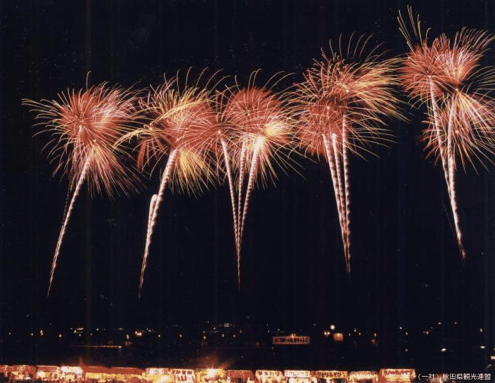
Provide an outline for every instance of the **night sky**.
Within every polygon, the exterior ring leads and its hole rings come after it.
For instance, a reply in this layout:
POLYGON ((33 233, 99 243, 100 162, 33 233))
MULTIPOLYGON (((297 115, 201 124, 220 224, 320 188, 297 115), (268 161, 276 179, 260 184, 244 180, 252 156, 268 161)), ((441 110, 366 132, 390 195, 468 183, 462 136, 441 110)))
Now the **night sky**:
MULTIPOLYGON (((130 197, 89 196, 85 189, 76 204, 61 251, 51 296, 46 298, 50 266, 66 202, 67 179, 52 174, 54 169, 43 149, 50 137, 38 134, 28 107, 21 106, 22 99, 56 99, 59 91, 84 88, 88 71, 90 84, 108 83, 139 88, 160 84, 163 77, 191 67, 194 74, 205 68, 236 76, 245 85, 251 71, 261 68, 259 86, 279 71, 292 74, 282 85, 287 86, 302 79, 301 73, 342 34, 373 34, 371 45, 380 44, 389 57, 407 52, 396 21, 399 8, 405 13, 407 2, 399 0, 237 0, 89 1, 28 0, 0 2, 1 61, 0 116, 0 331, 32 331, 51 323, 56 330, 72 326, 152 326, 214 322, 266 322, 290 331, 312 327, 327 328, 330 323, 372 329, 392 338, 400 325, 411 328, 439 322, 459 322, 462 337, 469 338, 472 330, 484 326, 487 343, 495 347, 495 235, 495 167, 488 162, 458 173, 459 212, 468 256, 464 263, 458 251, 442 168, 427 156, 420 141, 425 110, 403 106, 410 121, 388 123, 395 140, 386 147, 370 147, 374 154, 351 160, 351 207, 352 273, 346 274, 340 231, 330 175, 326 162, 294 156, 297 171, 280 172, 278 181, 254 192, 247 219, 244 238, 241 289, 237 288, 234 240, 228 188, 222 184, 196 197, 167 192, 161 208, 149 259, 142 299, 138 301, 138 284, 150 197, 160 185, 157 171, 130 197)), ((464 26, 494 31, 495 4, 488 0, 410 1, 433 37, 443 32, 452 35, 464 26)), ((486 55, 485 64, 495 64, 494 51, 486 55)))

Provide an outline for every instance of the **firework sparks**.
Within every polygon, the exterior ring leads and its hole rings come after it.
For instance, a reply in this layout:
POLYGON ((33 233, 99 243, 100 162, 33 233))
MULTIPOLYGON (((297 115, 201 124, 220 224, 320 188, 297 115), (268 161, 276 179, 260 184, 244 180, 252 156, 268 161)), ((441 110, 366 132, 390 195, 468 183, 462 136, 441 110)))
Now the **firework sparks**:
POLYGON ((436 38, 429 44, 427 40, 427 34, 422 35, 418 15, 415 19, 412 8, 408 7, 409 17, 413 35, 409 34, 408 26, 400 14, 399 23, 400 29, 406 40, 410 50, 404 61, 402 72, 402 85, 410 97, 427 106, 428 128, 423 132, 427 150, 439 157, 444 172, 459 250, 464 260, 466 255, 462 239, 455 184, 456 158, 460 158, 463 168, 475 159, 486 157, 488 153, 492 153, 495 147, 495 140, 493 129, 495 122, 494 103, 483 88, 483 84, 493 85, 493 71, 484 71, 479 68, 479 62, 488 46, 494 37, 486 32, 464 29, 454 35, 453 39, 443 35, 436 38), (476 90, 476 84, 481 84, 480 90, 476 90))
POLYGON ((304 81, 296 86, 292 103, 299 119, 298 132, 300 143, 308 154, 323 156, 328 161, 333 185, 340 225, 347 271, 350 272, 351 247, 350 232, 350 214, 349 151, 358 154, 366 144, 386 141, 389 134, 382 126, 385 124, 384 117, 401 117, 397 104, 397 100, 393 92, 393 87, 397 82, 394 72, 396 60, 384 60, 373 52, 366 56, 362 55, 368 40, 359 37, 352 50, 352 38, 345 54, 331 49, 331 56, 323 55, 323 60, 317 62, 304 74, 304 81))
POLYGON ((124 149, 116 146, 117 141, 123 134, 131 129, 130 125, 136 117, 134 105, 135 97, 135 92, 118 88, 109 88, 105 83, 82 91, 71 91, 59 94, 59 101, 40 101, 24 100, 23 104, 32 107, 33 111, 37 113, 36 117, 53 138, 51 142, 52 148, 48 154, 57 162, 55 173, 61 172, 69 178, 72 197, 64 215, 63 223, 59 234, 51 268, 48 295, 50 294, 56 267, 66 229, 73 210, 74 204, 85 181, 91 190, 99 192, 104 190, 110 195, 119 190, 126 192, 131 189, 135 183, 136 178, 133 172, 122 165, 122 158, 125 154, 124 149))
POLYGON ((146 240, 140 276, 139 295, 141 295, 144 282, 144 277, 153 233, 157 220, 159 208, 163 201, 166 189, 170 186, 179 190, 193 194, 198 192, 209 185, 215 176, 211 164, 210 153, 216 141, 218 133, 215 114, 211 106, 210 92, 201 89, 197 86, 185 86, 182 90, 178 80, 175 81, 167 81, 160 87, 151 90, 145 100, 141 100, 141 109, 151 122, 123 137, 127 140, 133 137, 139 137, 138 165, 142 167, 153 160, 157 165, 163 157, 168 155, 165 168, 162 174, 159 191, 151 197, 146 236, 146 240))
POLYGON ((280 149, 291 143, 290 123, 283 107, 283 103, 277 95, 268 87, 257 88, 253 85, 257 72, 253 72, 248 88, 242 88, 237 85, 223 94, 224 101, 219 116, 222 126, 228 128, 230 133, 229 149, 226 142, 222 141, 223 152, 229 184, 233 215, 237 262, 237 275, 239 288, 241 281, 241 266, 240 268, 242 238, 252 192, 258 179, 264 182, 271 178, 276 176, 274 162, 283 162, 280 149), (232 167, 230 165, 231 160, 238 173, 237 184, 235 185, 232 167))

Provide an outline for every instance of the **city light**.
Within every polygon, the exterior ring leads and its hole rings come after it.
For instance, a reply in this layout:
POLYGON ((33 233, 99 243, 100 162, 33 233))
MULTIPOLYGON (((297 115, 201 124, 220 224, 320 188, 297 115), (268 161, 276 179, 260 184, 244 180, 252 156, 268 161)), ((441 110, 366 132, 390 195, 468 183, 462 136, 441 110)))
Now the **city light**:
POLYGON ((344 338, 343 334, 341 333, 334 333, 333 336, 335 342, 343 342, 344 338))

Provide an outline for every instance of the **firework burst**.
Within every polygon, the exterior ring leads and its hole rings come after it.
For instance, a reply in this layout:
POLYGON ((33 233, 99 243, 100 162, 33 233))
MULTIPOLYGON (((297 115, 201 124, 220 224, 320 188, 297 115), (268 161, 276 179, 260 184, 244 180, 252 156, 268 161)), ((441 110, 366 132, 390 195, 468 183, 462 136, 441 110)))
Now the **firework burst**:
POLYGON ((394 71, 397 60, 384 60, 373 51, 365 56, 364 52, 369 39, 360 37, 354 44, 351 37, 346 53, 342 48, 335 52, 330 45, 331 54, 316 62, 304 75, 304 81, 296 85, 291 102, 298 120, 297 131, 301 146, 307 154, 324 157, 328 162, 335 194, 347 271, 350 272, 350 195, 349 172, 349 153, 360 154, 367 144, 385 142, 390 133, 383 128, 386 117, 400 117, 393 88, 398 83, 394 71))
POLYGON ((456 33, 452 39, 443 34, 428 44, 428 33, 422 35, 419 18, 414 16, 411 7, 408 7, 412 35, 407 24, 399 13, 399 27, 406 40, 410 50, 404 60, 401 77, 403 87, 410 97, 427 106, 427 119, 428 127, 424 132, 424 140, 428 151, 435 154, 441 163, 447 187, 459 250, 464 260, 466 255, 460 226, 455 184, 455 175, 457 167, 456 159, 459 158, 464 169, 468 163, 472 164, 474 159, 485 157, 495 149, 495 138, 493 129, 495 122, 494 102, 488 95, 486 88, 493 86, 494 71, 480 68, 480 60, 494 37, 486 32, 466 29, 456 33))
POLYGON ((132 189, 137 179, 134 172, 122 164, 122 157, 126 156, 123 146, 119 148, 115 145, 120 137, 131 129, 132 124, 136 117, 134 102, 137 96, 134 91, 108 87, 105 83, 77 92, 73 90, 66 93, 60 93, 58 101, 43 100, 39 102, 24 99, 23 104, 28 106, 37 113, 36 118, 51 136, 49 156, 56 164, 55 172, 68 176, 72 195, 64 216, 51 267, 48 295, 51 289, 58 258, 65 233, 74 205, 85 181, 92 193, 105 191, 111 196, 118 190, 128 191, 132 189))
POLYGON ((159 208, 164 198, 164 194, 167 187, 191 194, 195 194, 207 187, 216 177, 211 153, 217 140, 218 134, 216 115, 212 107, 212 101, 209 92, 195 85, 187 86, 181 87, 180 81, 176 79, 167 81, 162 86, 150 90, 146 98, 141 100, 140 104, 142 112, 149 122, 125 136, 123 140, 128 140, 134 137, 139 137, 137 164, 142 167, 152 162, 153 168, 159 165, 162 159, 166 158, 158 193, 152 196, 149 210, 146 240, 140 277, 139 295, 141 295, 146 267, 153 233, 157 220, 159 208))
POLYGON ((282 149, 290 145, 292 141, 290 120, 284 109, 282 98, 271 90, 284 76, 270 86, 256 87, 254 83, 258 72, 254 72, 251 77, 247 88, 242 88, 237 84, 221 94, 219 98, 219 113, 220 127, 225 130, 221 139, 222 151, 229 185, 233 215, 237 263, 237 275, 239 288, 241 281, 240 265, 242 238, 247 214, 252 192, 258 180, 265 184, 268 180, 276 178, 276 163, 281 164, 285 163, 282 149), (237 177, 233 176, 236 171, 237 177))

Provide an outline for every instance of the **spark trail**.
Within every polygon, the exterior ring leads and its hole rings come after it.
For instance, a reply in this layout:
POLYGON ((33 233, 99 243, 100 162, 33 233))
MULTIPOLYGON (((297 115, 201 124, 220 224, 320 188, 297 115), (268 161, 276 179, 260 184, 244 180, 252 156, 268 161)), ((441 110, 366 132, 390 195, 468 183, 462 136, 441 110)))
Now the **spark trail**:
POLYGON ((144 276, 147 264, 148 255, 154 228, 157 222, 158 210, 162 201, 163 201, 166 187, 170 179, 170 175, 174 165, 177 155, 177 149, 173 149, 170 154, 164 171, 162 177, 158 194, 153 195, 151 199, 149 219, 147 228, 145 248, 143 258, 140 276, 139 291, 139 298, 141 297, 142 289, 144 282, 144 276))
POLYGON ((69 205, 65 215, 61 229, 59 235, 55 251, 52 262, 50 274, 49 284, 47 293, 48 297, 50 294, 54 276, 57 263, 60 252, 60 250, 67 226, 73 210, 74 204, 78 196, 87 175, 90 167, 91 161, 91 155, 89 155, 84 165, 75 188, 69 205))

